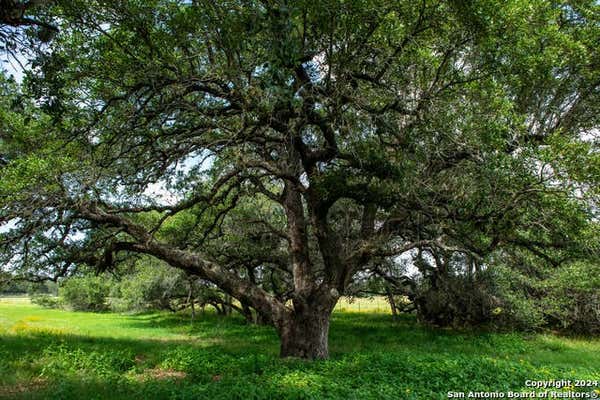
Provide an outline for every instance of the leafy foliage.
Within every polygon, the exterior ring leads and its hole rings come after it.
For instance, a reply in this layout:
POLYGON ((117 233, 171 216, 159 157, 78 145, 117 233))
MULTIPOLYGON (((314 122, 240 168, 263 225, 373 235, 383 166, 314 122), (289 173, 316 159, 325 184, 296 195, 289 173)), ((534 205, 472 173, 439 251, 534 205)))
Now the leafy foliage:
POLYGON ((110 291, 110 282, 103 276, 86 275, 82 276, 73 277, 65 281, 59 288, 59 295, 64 300, 65 304, 74 310, 83 311, 103 311, 108 309, 107 299, 110 291))
POLYGON ((543 289, 544 295, 540 301, 542 308, 550 321, 559 328, 568 332, 597 335, 600 331, 600 293, 598 289, 600 285, 600 265, 587 265, 583 263, 576 263, 554 273, 544 282, 543 289))
POLYGON ((184 274, 156 261, 146 259, 145 262, 140 262, 136 264, 135 270, 124 275, 111 289, 110 294, 111 298, 110 303, 112 309, 118 311, 129 311, 168 310, 175 306, 173 301, 187 295, 187 280, 184 274))
POLYGON ((59 297, 46 294, 35 294, 30 297, 31 303, 47 308, 59 308, 64 304, 59 297))

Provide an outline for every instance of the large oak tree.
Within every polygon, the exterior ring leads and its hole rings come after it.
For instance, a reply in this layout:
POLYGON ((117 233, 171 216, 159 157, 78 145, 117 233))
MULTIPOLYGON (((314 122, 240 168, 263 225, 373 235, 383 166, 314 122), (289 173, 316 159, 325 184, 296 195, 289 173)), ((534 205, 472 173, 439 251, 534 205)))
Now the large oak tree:
POLYGON ((60 34, 33 61, 22 86, 4 79, 0 121, 3 170, 0 177, 1 219, 11 222, 3 237, 5 267, 23 276, 61 277, 84 263, 107 269, 122 257, 144 253, 209 281, 274 324, 281 339, 281 356, 327 358, 330 313, 354 277, 409 252, 456 253, 480 263, 499 249, 518 246, 546 259, 599 250, 591 243, 577 243, 595 209, 600 162, 593 138, 598 127, 599 63, 599 11, 595 1, 390 1, 386 0, 308 1, 98 1, 54 2, 49 7, 60 34))

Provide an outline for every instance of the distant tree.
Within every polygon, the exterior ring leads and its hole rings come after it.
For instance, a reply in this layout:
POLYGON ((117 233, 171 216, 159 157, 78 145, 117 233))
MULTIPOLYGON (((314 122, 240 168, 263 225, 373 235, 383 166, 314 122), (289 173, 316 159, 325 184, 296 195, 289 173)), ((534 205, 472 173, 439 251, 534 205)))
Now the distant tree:
POLYGON ((108 310, 108 296, 110 292, 110 286, 111 282, 102 276, 90 275, 84 275, 69 278, 62 283, 59 288, 59 295, 66 306, 78 311, 94 311, 96 312, 108 310))
POLYGON ((185 300, 188 294, 187 285, 188 281, 186 275, 183 271, 175 270, 156 259, 140 258, 133 268, 120 276, 111 289, 111 306, 118 311, 177 310, 178 304, 185 300))
POLYGON ((118 266, 115 272, 118 277, 113 283, 110 293, 110 304, 112 309, 116 311, 135 311, 160 310, 179 311, 189 308, 194 315, 197 307, 213 306, 218 314, 228 315, 234 310, 238 312, 250 322, 255 322, 256 317, 252 309, 234 303, 230 297, 214 285, 180 270, 174 269, 167 264, 154 258, 142 257, 134 261, 133 267, 129 268, 125 265, 118 266))
POLYGON ((0 99, 1 151, 6 164, 0 175, 1 218, 15 226, 2 237, 4 262, 17 274, 56 277, 85 263, 106 269, 122 259, 142 252, 210 282, 269 320, 281 336, 281 356, 327 358, 330 313, 353 279, 383 259, 408 254, 457 253, 481 263, 500 249, 519 247, 555 263, 599 252, 596 244, 577 240, 597 208, 600 161, 595 143, 583 140, 598 131, 600 74, 598 7, 597 1, 557 2, 534 0, 453 2, 368 0, 332 1, 155 1, 71 1, 54 8, 60 33, 35 61, 22 89, 4 86, 5 95, 0 99), (159 186, 169 197, 152 193, 159 186))

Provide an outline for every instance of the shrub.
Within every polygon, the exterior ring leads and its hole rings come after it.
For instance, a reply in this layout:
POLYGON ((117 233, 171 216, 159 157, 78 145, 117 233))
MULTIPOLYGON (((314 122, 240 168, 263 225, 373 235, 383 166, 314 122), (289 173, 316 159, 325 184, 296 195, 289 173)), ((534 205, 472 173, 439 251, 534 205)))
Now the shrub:
POLYGON ((83 311, 105 311, 107 308, 107 299, 110 289, 110 280, 103 276, 86 275, 79 277, 72 277, 64 281, 59 290, 59 294, 64 300, 65 304, 74 310, 83 311))
POLYGON ((176 299, 186 297, 187 293, 186 287, 187 283, 186 278, 184 273, 155 260, 145 259, 137 263, 133 272, 124 276, 118 284, 114 286, 110 294, 110 306, 113 311, 135 311, 158 310, 172 309, 172 302, 176 299))
POLYGON ((584 334, 600 334, 600 286, 600 264, 582 263, 575 263, 558 270, 545 281, 543 287, 545 295, 540 301, 540 307, 547 316, 550 324, 554 327, 571 333, 584 334))
POLYGON ((62 304, 61 300, 59 297, 46 294, 33 294, 30 298, 32 303, 47 308, 60 308, 62 304))
POLYGON ((418 317, 421 321, 438 326, 450 326, 454 327, 473 326, 492 323, 496 317, 503 304, 496 294, 493 282, 488 274, 484 273, 476 278, 458 275, 454 276, 447 276, 442 279, 438 277, 435 286, 425 284, 420 287, 415 302, 418 317))
POLYGON ((440 326, 472 326, 485 325, 489 327, 505 329, 534 330, 545 328, 557 329, 568 333, 583 334, 600 334, 600 265, 580 262, 565 265, 553 270, 541 265, 537 266, 537 277, 524 272, 514 266, 496 265, 480 272, 476 277, 457 274, 452 274, 442 277, 438 276, 434 287, 426 280, 420 284, 415 302, 418 317, 421 321, 440 326))

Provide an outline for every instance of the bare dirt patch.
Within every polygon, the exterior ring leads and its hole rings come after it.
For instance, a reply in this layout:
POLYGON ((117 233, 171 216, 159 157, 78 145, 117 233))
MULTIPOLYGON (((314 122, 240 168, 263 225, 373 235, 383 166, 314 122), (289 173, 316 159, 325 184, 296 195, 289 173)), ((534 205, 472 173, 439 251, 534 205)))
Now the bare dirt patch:
POLYGON ((187 374, 184 372, 171 369, 155 368, 147 369, 140 374, 136 375, 135 379, 139 381, 158 380, 182 380, 186 378, 187 374))
POLYGON ((48 382, 45 378, 36 377, 31 379, 30 381, 16 383, 15 385, 7 386, 0 386, 0 397, 7 397, 27 393, 39 391, 43 389, 47 386, 48 382))

